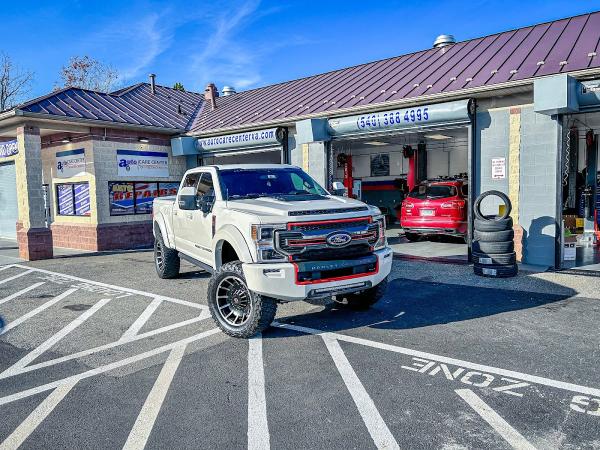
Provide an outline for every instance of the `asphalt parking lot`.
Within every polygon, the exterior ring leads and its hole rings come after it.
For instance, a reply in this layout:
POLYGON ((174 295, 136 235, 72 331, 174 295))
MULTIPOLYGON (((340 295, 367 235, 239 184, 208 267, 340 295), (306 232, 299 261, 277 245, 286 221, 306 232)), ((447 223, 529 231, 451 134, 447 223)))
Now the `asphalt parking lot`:
POLYGON ((215 329, 204 302, 208 276, 186 265, 180 279, 164 281, 154 275, 151 252, 140 251, 64 258, 0 267, 0 315, 7 322, 0 340, 0 449, 23 448, 412 448, 600 448, 600 332, 600 278, 558 274, 522 274, 513 280, 490 280, 473 277, 468 266, 396 261, 386 298, 369 312, 350 312, 331 305, 291 304, 280 306, 276 325, 251 341, 230 339, 215 329))

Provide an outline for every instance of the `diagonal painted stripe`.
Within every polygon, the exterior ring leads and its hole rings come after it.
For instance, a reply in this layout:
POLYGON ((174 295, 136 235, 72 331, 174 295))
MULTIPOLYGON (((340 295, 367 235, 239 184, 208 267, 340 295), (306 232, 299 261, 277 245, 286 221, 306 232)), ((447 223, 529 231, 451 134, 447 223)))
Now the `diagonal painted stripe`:
POLYGON ((20 296, 46 283, 43 282, 39 282, 10 295, 2 299, 0 299, 0 305, 11 300, 20 296))
POLYGON ((402 354, 418 357, 435 361, 499 375, 568 391, 591 395, 596 397, 600 397, 600 389, 590 387, 551 379, 539 376, 499 368, 434 354, 402 347, 336 333, 332 333, 316 329, 283 323, 273 322, 273 326, 309 334, 321 335, 326 333, 336 339, 370 347, 402 354))
POLYGON ((79 374, 55 381, 0 398, 0 406, 25 398, 38 394, 75 381, 79 381, 128 365, 135 363, 171 350, 179 345, 191 343, 213 335, 220 331, 217 327, 170 344, 165 345, 143 353, 136 355, 102 366, 89 370, 79 374))
POLYGON ((22 358, 13 365, 0 374, 0 378, 5 378, 19 373, 19 370, 25 367, 53 346, 95 314, 99 310, 108 303, 112 299, 100 299, 93 307, 86 311, 66 326, 37 347, 22 358))
POLYGON ((0 446, 0 450, 14 450, 18 449, 56 407, 72 389, 76 385, 77 381, 59 386, 12 432, 0 446))
POLYGON ((138 335, 127 341, 117 341, 61 357, 31 365, 23 368, 17 372, 6 375, 0 372, 0 379, 7 378, 12 376, 29 372, 36 370, 94 354, 99 352, 128 344, 179 328, 199 322, 210 317, 209 313, 207 314, 203 311, 198 317, 150 331, 138 335))
POLYGON ((247 433, 249 450, 261 450, 270 448, 270 438, 268 426, 265 389, 265 382, 263 358, 262 345, 262 335, 260 334, 249 340, 248 363, 248 431, 247 433))
POLYGON ((35 271, 31 269, 13 276, 9 277, 5 279, 0 280, 0 284, 3 284, 8 282, 19 278, 26 275, 30 274, 35 271))
POLYGON ((528 442, 522 435, 509 424, 470 389, 459 389, 454 391, 497 432, 501 435, 503 439, 511 445, 514 449, 523 450, 535 450, 535 447, 528 442))
POLYGON ((55 304, 59 302, 69 295, 77 290, 77 288, 71 288, 58 296, 47 302, 41 305, 37 308, 7 324, 5 328, 0 332, 0 334, 4 334, 14 328, 47 309, 55 304))
POLYGON ((336 339, 327 334, 323 334, 322 337, 341 376, 354 401, 365 424, 374 442, 375 446, 379 449, 399 449, 399 445, 388 428, 376 407, 374 403, 356 374, 336 339))
POLYGON ((138 416, 123 448, 127 450, 144 449, 150 435, 174 376, 185 353, 186 344, 181 344, 174 347, 171 351, 161 371, 138 416))
POLYGON ((145 309, 142 313, 136 320, 124 333, 119 340, 122 341, 126 341, 130 340, 137 335, 141 328, 145 325, 152 315, 156 310, 162 303, 163 299, 159 297, 155 297, 152 301, 145 309))
POLYGON ((0 271, 3 271, 15 266, 11 265, 13 264, 8 264, 10 265, 7 265, 0 267, 0 271))

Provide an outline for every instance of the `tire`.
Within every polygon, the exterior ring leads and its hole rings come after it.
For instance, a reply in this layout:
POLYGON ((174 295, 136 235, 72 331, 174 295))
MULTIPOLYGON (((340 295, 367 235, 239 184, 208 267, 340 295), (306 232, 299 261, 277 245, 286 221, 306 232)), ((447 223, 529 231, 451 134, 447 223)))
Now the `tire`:
POLYGON ((253 292, 248 289, 240 261, 234 261, 222 265, 220 269, 214 273, 209 282, 208 291, 208 306, 214 321, 224 333, 236 338, 249 338, 269 327, 275 317, 277 309, 277 304, 276 300, 253 292), (228 297, 223 300, 223 296, 228 297))
POLYGON ((167 247, 159 230, 157 230, 156 233, 154 245, 154 256, 155 268, 160 279, 170 279, 175 278, 179 275, 180 267, 180 259, 177 250, 171 249, 167 247))
POLYGON ((512 217, 502 219, 496 216, 492 216, 488 215, 483 219, 475 218, 474 223, 474 230, 481 231, 489 232, 502 231, 513 229, 513 221, 512 217))
POLYGON ((512 265, 516 263, 516 256, 515 252, 502 254, 493 254, 477 253, 473 252, 472 255, 474 263, 480 265, 512 265))
POLYGON ((517 264, 507 265, 484 265, 474 264, 474 273, 480 276, 498 278, 504 278, 516 276, 518 273, 518 268, 517 264))
POLYGON ((472 251, 476 253, 497 254, 510 253, 514 251, 514 241, 498 242, 493 242, 473 241, 472 246, 472 251))
POLYGON ((499 242, 514 241, 514 232, 511 228, 510 230, 498 231, 494 231, 492 232, 488 231, 484 231, 474 230, 474 240, 477 240, 481 242, 499 242))
POLYGON ((420 234, 414 233, 412 233, 408 232, 410 233, 405 233, 405 237, 411 242, 416 242, 421 240, 422 236, 420 234))
POLYGON ((387 277, 375 286, 359 293, 346 295, 346 299, 347 303, 343 303, 343 306, 355 310, 366 310, 379 301, 385 294, 388 283, 387 277))
POLYGON ((488 216, 484 216, 481 212, 480 207, 481 207, 481 203, 486 197, 491 196, 497 196, 503 201, 506 206, 504 213, 500 218, 505 219, 509 217, 512 209, 512 205, 507 195, 499 191, 495 190, 483 192, 475 201, 474 206, 474 213, 476 217, 485 221, 488 216))

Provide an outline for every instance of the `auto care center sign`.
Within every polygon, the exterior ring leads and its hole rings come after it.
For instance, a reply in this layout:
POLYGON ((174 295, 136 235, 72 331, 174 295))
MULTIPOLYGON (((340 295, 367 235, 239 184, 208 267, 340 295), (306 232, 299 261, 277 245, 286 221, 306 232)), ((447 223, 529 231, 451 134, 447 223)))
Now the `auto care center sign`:
POLYGON ((77 150, 60 151, 56 153, 56 178, 67 178, 84 175, 86 167, 85 154, 85 149, 75 149, 77 150))
POLYGON ((140 176, 158 178, 165 177, 169 177, 168 153, 164 152, 154 152, 130 150, 117 150, 118 176, 140 176))

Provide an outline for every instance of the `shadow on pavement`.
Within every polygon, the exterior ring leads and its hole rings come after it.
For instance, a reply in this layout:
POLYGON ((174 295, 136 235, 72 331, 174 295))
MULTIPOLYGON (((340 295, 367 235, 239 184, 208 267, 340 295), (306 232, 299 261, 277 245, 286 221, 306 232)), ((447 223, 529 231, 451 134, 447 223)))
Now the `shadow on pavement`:
MULTIPOLYGON (((354 311, 332 302, 327 304, 325 309, 312 313, 289 317, 282 321, 301 326, 334 332, 365 327, 390 330, 409 329, 463 321, 491 316, 507 312, 534 308, 559 302, 577 294, 573 289, 547 282, 546 290, 555 292, 551 294, 518 290, 450 284, 403 279, 399 278, 390 282, 385 297, 371 309, 364 311, 354 311)), ((279 333, 265 333, 266 338, 279 337, 279 333)))

